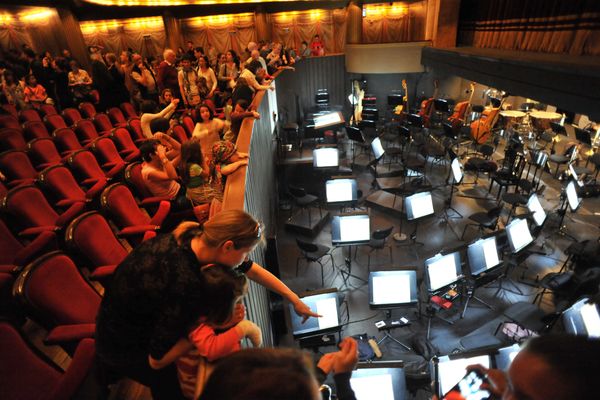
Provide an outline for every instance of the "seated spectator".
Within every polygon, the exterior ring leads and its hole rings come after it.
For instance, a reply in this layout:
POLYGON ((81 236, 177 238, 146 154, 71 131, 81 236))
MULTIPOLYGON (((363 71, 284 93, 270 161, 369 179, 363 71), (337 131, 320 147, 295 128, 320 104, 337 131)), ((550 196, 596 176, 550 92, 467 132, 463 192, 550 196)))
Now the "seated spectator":
POLYGON ((8 103, 16 106, 17 108, 22 109, 26 107, 24 96, 24 89, 16 79, 14 74, 10 69, 6 69, 3 74, 4 81, 2 85, 2 92, 5 98, 8 103))
POLYGON ((179 167, 183 185, 185 185, 187 198, 195 205, 210 203, 214 201, 222 202, 223 193, 218 186, 212 183, 209 178, 210 174, 207 158, 203 157, 199 141, 195 139, 191 139, 181 146, 181 159, 179 167))
POLYGON ((164 118, 169 119, 175 111, 180 100, 175 98, 176 99, 172 99, 168 106, 167 106, 160 111, 158 111, 158 106, 154 101, 150 100, 146 100, 142 103, 141 107, 141 111, 140 122, 142 131, 145 136, 149 138, 153 138, 153 133, 150 126, 151 122, 156 119, 160 118, 164 118))
POLYGON ((53 100, 47 95, 45 88, 41 85, 37 83, 36 77, 32 73, 26 77, 26 85, 24 91, 24 102, 38 109, 40 105, 45 104, 54 104, 53 100))
POLYGON ((239 168, 248 164, 248 156, 246 153, 238 152, 236 146, 232 143, 228 141, 218 141, 212 145, 212 157, 209 163, 210 171, 210 182, 218 187, 220 191, 224 191, 226 177, 239 169, 239 168))
POLYGON ((261 115, 257 112, 252 110, 248 110, 249 104, 247 100, 241 99, 236 103, 234 108, 230 115, 231 125, 230 130, 224 134, 224 140, 227 140, 235 144, 236 143, 240 128, 243 121, 246 117, 252 118, 259 119, 261 115))
POLYGON ((301 46, 299 52, 299 57, 302 58, 309 58, 311 55, 311 50, 308 46, 308 44, 306 41, 302 41, 301 46))
POLYGON ((176 360, 180 383, 184 396, 189 399, 197 399, 200 394, 213 367, 214 362, 241 349, 240 341, 248 336, 254 347, 259 347, 262 343, 262 334, 260 328, 252 322, 243 318, 243 310, 242 298, 247 293, 248 285, 246 277, 242 274, 237 273, 229 267, 217 264, 205 268, 203 272, 206 282, 204 290, 206 298, 211 299, 211 304, 207 304, 208 314, 200 317, 198 326, 192 329, 187 338, 194 347, 192 351, 176 360))
POLYGON ((68 74, 68 84, 75 103, 79 103, 85 101, 94 101, 94 98, 91 94, 93 80, 85 70, 79 68, 77 61, 73 60, 69 63, 71 70, 68 74))
POLYGON ((225 358, 218 363, 208 380, 199 399, 204 400, 247 400, 262 399, 266 400, 283 399, 306 400, 320 400, 324 398, 319 392, 319 385, 330 372, 334 372, 334 379, 336 386, 337 400, 353 400, 355 396, 349 381, 352 372, 358 360, 357 342, 350 338, 345 338, 340 344, 340 350, 336 352, 325 354, 314 369, 311 358, 304 352, 293 349, 248 349, 237 352, 225 358))
POLYGON ((201 121, 197 123, 192 134, 192 137, 198 139, 200 143, 204 157, 210 159, 212 156, 212 145, 216 142, 220 140, 222 133, 227 126, 226 122, 218 118, 214 118, 214 112, 208 104, 204 103, 200 105, 199 110, 201 121))

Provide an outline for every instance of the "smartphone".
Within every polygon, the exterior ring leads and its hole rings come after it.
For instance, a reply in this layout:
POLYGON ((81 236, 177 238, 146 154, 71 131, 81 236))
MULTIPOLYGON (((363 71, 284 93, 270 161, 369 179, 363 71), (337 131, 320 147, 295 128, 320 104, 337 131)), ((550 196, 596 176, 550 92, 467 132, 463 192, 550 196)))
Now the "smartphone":
POLYGON ((480 400, 489 399, 491 395, 489 391, 481 388, 481 384, 487 383, 487 379, 479 370, 472 370, 465 375, 450 391, 443 396, 443 400, 480 400))

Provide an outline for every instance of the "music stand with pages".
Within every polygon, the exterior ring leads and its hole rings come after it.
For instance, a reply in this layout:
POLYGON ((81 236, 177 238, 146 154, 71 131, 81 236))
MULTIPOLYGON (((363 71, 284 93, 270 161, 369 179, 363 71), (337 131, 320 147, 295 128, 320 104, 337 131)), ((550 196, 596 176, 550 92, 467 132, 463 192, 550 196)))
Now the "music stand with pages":
MULTIPOLYGON (((408 237, 410 245, 423 246, 425 244, 417 241, 418 224, 421 219, 434 214, 433 201, 431 192, 427 191, 428 192, 420 192, 404 198, 404 209, 408 221, 414 221, 414 228, 408 237)), ((395 240, 399 241, 403 241, 405 240, 400 232, 393 235, 395 240)))
POLYGON ((530 254, 523 251, 532 245, 534 240, 530 231, 527 219, 515 217, 505 228, 510 249, 511 256, 505 264, 505 270, 498 280, 498 288, 494 295, 496 296, 503 290, 519 295, 524 295, 523 292, 509 276, 510 269, 519 265, 519 256, 530 254), (511 288, 505 287, 505 283, 511 286, 511 288))
POLYGON ((566 225, 564 221, 568 208, 570 208, 572 213, 575 213, 581 205, 581 200, 578 195, 577 192, 576 184, 574 180, 570 180, 565 187, 564 192, 561 196, 561 203, 558 212, 560 218, 557 230, 556 230, 547 237, 552 236, 552 234, 558 234, 566 237, 574 241, 578 241, 575 237, 568 233, 566 225))
POLYGON ((353 126, 347 126, 345 127, 347 135, 351 142, 352 160, 353 165, 355 161, 355 147, 358 146, 365 149, 365 140, 362 132, 359 127, 353 126))
POLYGON ((322 317, 317 318, 311 317, 304 321, 302 316, 297 315, 292 304, 289 304, 289 308, 293 337, 297 340, 302 340, 303 347, 316 347, 328 345, 335 345, 335 339, 327 335, 337 332, 339 341, 341 339, 340 334, 341 330, 339 310, 339 298, 337 288, 328 289, 305 293, 301 297, 303 302, 322 317))
POLYGON ((592 338, 600 338, 600 309, 599 305, 593 302, 587 297, 578 301, 565 311, 562 313, 562 320, 565 331, 570 334, 586 336, 592 338))
MULTIPOLYGON (((437 365, 439 385, 441 394, 444 394, 451 390, 467 373, 466 367, 470 365, 479 364, 486 368, 492 368, 492 358, 489 354, 477 355, 467 355, 458 353, 438 357, 438 367, 437 365)), ((437 377, 431 376, 434 380, 437 377)), ((431 370, 433 375, 433 367, 431 370)))
POLYGON ((337 147, 324 147, 313 150, 313 168, 324 168, 335 169, 339 167, 339 153, 337 147))
POLYGON ((467 255, 471 281, 467 285, 467 298, 465 302, 461 316, 463 319, 469 304, 470 300, 474 299, 488 308, 493 310, 492 306, 480 298, 475 295, 476 289, 482 285, 478 284, 485 279, 484 276, 492 272, 502 265, 497 245, 496 235, 494 232, 492 235, 480 239, 467 246, 467 255))
POLYGON ((439 254, 426 260, 424 264, 427 285, 430 299, 426 314, 428 319, 427 334, 426 339, 430 338, 431 322, 432 318, 436 317, 449 324, 453 325, 454 323, 435 314, 435 309, 432 302, 442 307, 447 308, 451 308, 451 303, 459 294, 454 290, 463 277, 461 267, 461 259, 459 250, 448 254, 439 254), (444 304, 439 304, 440 300, 444 304))
MULTIPOLYGON (((447 225, 459 241, 461 239, 450 223, 449 219, 459 219, 464 218, 462 214, 452 206, 453 195, 455 190, 456 185, 460 184, 464 176, 461 164, 457 156, 452 158, 450 171, 446 180, 446 185, 449 179, 451 188, 449 198, 444 198, 444 208, 440 217, 445 221, 447 225), (451 211, 456 215, 450 215, 449 211, 451 211)), ((450 149, 450 154, 453 155, 453 153, 450 149)))
POLYGON ((406 400, 406 379, 403 367, 404 365, 402 361, 376 361, 372 362, 359 362, 350 379, 350 384, 357 399, 406 400))
POLYGON ((325 191, 327 203, 331 205, 343 207, 347 205, 350 206, 354 205, 358 200, 357 182, 356 179, 351 179, 342 178, 338 179, 327 180, 325 183, 325 191))
POLYGON ((385 312, 385 320, 374 323, 380 331, 384 331, 384 335, 377 343, 378 345, 389 339, 395 342, 410 351, 411 348, 392 336, 389 331, 393 329, 408 326, 411 322, 404 317, 395 320, 391 320, 392 309, 418 303, 417 278, 416 270, 397 270, 395 271, 374 271, 369 274, 369 305, 371 309, 383 309, 385 312))
POLYGON ((347 285, 349 277, 353 277, 364 282, 367 282, 362 278, 352 274, 351 265, 352 246, 355 246, 369 243, 370 239, 370 218, 368 214, 364 213, 353 213, 333 216, 331 225, 332 245, 339 247, 348 247, 349 253, 345 260, 347 271, 340 269, 345 286, 347 285))

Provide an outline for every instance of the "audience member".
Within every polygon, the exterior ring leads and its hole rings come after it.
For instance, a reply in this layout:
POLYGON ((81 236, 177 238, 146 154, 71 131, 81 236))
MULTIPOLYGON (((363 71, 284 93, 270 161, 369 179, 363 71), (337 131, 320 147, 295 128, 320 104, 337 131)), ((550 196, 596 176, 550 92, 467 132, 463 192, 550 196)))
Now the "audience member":
POLYGON ((155 101, 149 100, 142 102, 141 109, 140 123, 143 134, 148 138, 153 138, 153 133, 150 126, 152 121, 158 118, 162 118, 169 119, 175 111, 179 102, 179 99, 172 99, 170 103, 160 111, 158 111, 158 107, 155 101))
POLYGON ((218 141, 212 145, 212 156, 209 162, 210 174, 210 182, 218 188, 221 192, 224 190, 226 177, 236 171, 243 166, 248 165, 248 155, 237 151, 237 147, 231 141, 218 141))
POLYGON ((125 85, 125 80, 122 69, 119 66, 117 62, 117 56, 113 53, 107 53, 105 56, 108 71, 112 79, 112 84, 109 89, 111 93, 109 102, 115 105, 120 105, 121 103, 130 101, 130 96, 128 91, 125 85))
POLYGON ((26 77, 26 85, 23 92, 24 96, 24 102, 36 108, 43 104, 54 104, 53 100, 47 95, 45 88, 41 85, 37 83, 36 77, 32 73, 26 77))
POLYGON ((233 92, 231 96, 231 103, 233 107, 241 100, 245 100, 249 104, 252 102, 254 94, 254 89, 250 87, 244 77, 240 77, 237 81, 233 92))
POLYGON ((125 50, 120 53, 118 68, 119 66, 121 73, 124 79, 124 83, 130 95, 132 94, 135 86, 135 82, 131 76, 131 74, 133 67, 132 57, 132 53, 125 50))
MULTIPOLYGON (((94 52, 90 54, 91 64, 92 79, 94 83, 94 88, 99 92, 99 100, 98 109, 105 110, 110 106, 115 106, 114 101, 111 97, 111 92, 113 84, 112 77, 109 72, 100 53, 101 52, 94 52), (109 102, 113 101, 113 103, 109 102)), ((116 104, 117 107, 120 104, 116 104)))
POLYGON ((209 60, 207 56, 202 56, 198 58, 198 67, 197 71, 198 75, 204 77, 206 80, 206 84, 209 90, 208 94, 202 100, 210 99, 212 101, 214 95, 218 85, 217 79, 214 70, 210 66, 209 60))
POLYGON ((158 88, 156 78, 149 66, 143 60, 142 56, 138 54, 135 54, 132 59, 131 77, 137 84, 142 99, 147 100, 158 101, 158 88))
POLYGON ((242 99, 236 102, 233 110, 230 116, 231 124, 230 130, 224 134, 224 140, 227 140, 233 143, 236 143, 240 128, 244 118, 252 118, 259 119, 260 115, 257 111, 248 110, 249 103, 246 99, 242 99))
POLYGON ((217 51, 214 46, 210 43, 209 42, 208 47, 208 48, 205 55, 207 55, 209 59, 210 64, 216 72, 217 70, 218 72, 217 64, 219 56, 219 55, 217 51))
POLYGON ((181 97, 186 107, 193 108, 199 104, 201 99, 199 84, 199 77, 197 72, 192 66, 191 58, 187 54, 182 57, 181 64, 182 68, 178 73, 178 84, 181 97))
POLYGON ((328 373, 333 372, 337 390, 337 399, 342 400, 355 400, 355 395, 350 386, 349 379, 358 359, 357 342, 350 338, 346 338, 341 342, 339 351, 326 354, 320 360, 315 371, 311 358, 304 352, 293 349, 248 349, 237 352, 220 361, 210 376, 199 399, 204 400, 279 400, 283 399, 306 400, 319 400, 323 398, 319 391, 319 385, 328 373))
POLYGON ((186 188, 186 197, 196 206, 202 204, 210 203, 214 201, 222 202, 223 193, 218 186, 210 181, 210 172, 207 158, 202 155, 200 144, 197 139, 192 139, 182 144, 181 149, 181 161, 179 167, 181 179, 183 184, 186 188))
POLYGON ((259 327, 249 320, 243 318, 243 307, 242 299, 248 288, 247 278, 242 274, 237 273, 229 267, 217 264, 204 267, 203 274, 206 282, 205 289, 205 296, 213 303, 206 305, 209 313, 200 317, 198 325, 188 334, 188 340, 193 344, 194 349, 177 360, 177 365, 180 384, 185 397, 189 399, 197 399, 201 392, 215 362, 224 357, 241 349, 240 341, 247 337, 255 348, 262 344, 262 333, 259 327))
POLYGON ((9 104, 15 105, 19 109, 25 108, 24 89, 22 85, 15 79, 14 73, 10 70, 6 69, 3 74, 4 81, 2 87, 2 91, 4 96, 9 104))
POLYGON ((205 281, 202 267, 211 264, 222 264, 233 268, 237 267, 252 280, 278 293, 293 304, 297 313, 305 317, 316 316, 286 285, 268 271, 248 259, 248 255, 262 239, 262 226, 248 214, 240 210, 227 210, 216 214, 202 226, 196 223, 186 222, 179 225, 172 234, 160 235, 144 242, 134 249, 118 267, 101 303, 96 325, 96 349, 98 359, 107 367, 150 387, 154 400, 182 398, 175 367, 172 362, 190 350, 190 343, 185 337, 200 315, 207 315, 209 311, 207 305, 212 303, 205 295, 205 281), (157 370, 158 364, 167 366, 157 370))
POLYGON ((214 117, 214 113, 210 106, 204 103, 200 105, 199 110, 201 120, 196 125, 191 136, 199 140, 202 150, 203 156, 209 159, 212 157, 212 145, 216 142, 220 140, 221 134, 226 127, 225 121, 214 117))
POLYGON ((274 87, 267 85, 262 85, 258 83, 257 79, 257 75, 266 73, 259 61, 254 61, 248 64, 242 73, 241 72, 240 78, 244 78, 248 86, 252 88, 254 91, 272 89, 270 90, 274 90, 274 87))
POLYGON ((94 101, 94 98, 91 93, 93 81, 89 75, 85 70, 79 68, 77 61, 73 60, 69 63, 71 70, 68 74, 68 83, 73 99, 76 104, 83 101, 94 101))
POLYGON ((175 65, 176 55, 174 51, 170 49, 166 49, 163 53, 164 60, 158 65, 156 79, 160 92, 167 88, 171 90, 172 93, 175 97, 180 98, 181 94, 179 89, 178 72, 175 65))
POLYGON ((221 64, 218 76, 219 84, 219 89, 223 92, 228 91, 230 93, 235 85, 235 81, 239 75, 239 61, 236 54, 233 50, 230 50, 225 53, 225 62, 221 64))
POLYGON ((73 101, 69 85, 68 86, 69 80, 68 76, 69 70, 69 65, 66 59, 62 58, 55 58, 51 64, 56 74, 56 91, 58 103, 60 108, 64 109, 73 106, 73 101))
POLYGON ((315 34, 310 44, 311 54, 311 56, 315 57, 316 56, 320 56, 324 55, 324 47, 325 47, 323 42, 318 34, 315 34))

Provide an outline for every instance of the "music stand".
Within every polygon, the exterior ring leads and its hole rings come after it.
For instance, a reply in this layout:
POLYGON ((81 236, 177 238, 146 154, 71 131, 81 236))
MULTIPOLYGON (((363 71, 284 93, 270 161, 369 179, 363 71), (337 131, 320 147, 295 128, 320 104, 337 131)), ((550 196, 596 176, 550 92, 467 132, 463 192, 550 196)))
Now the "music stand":
POLYGON ((326 168, 339 168, 339 153, 337 147, 323 147, 313 150, 313 167, 325 169, 326 168))
POLYGON ((363 148, 365 144, 365 140, 361 130, 355 126, 351 125, 346 127, 346 132, 351 142, 352 158, 352 164, 355 160, 355 146, 357 145, 363 148))
POLYGON ((289 304, 290 317, 291 321, 293 337, 297 340, 306 339, 306 343, 314 344, 304 347, 318 347, 326 343, 319 343, 319 340, 310 340, 310 338, 337 332, 339 339, 341 330, 339 311, 339 301, 338 290, 334 287, 329 289, 307 292, 301 296, 303 302, 318 313, 322 317, 318 318, 308 318, 305 322, 302 316, 297 315, 292 304, 289 304))
POLYGON ((573 127, 575 131, 575 136, 577 141, 590 147, 592 146, 592 137, 591 139, 592 132, 589 131, 578 127, 573 127))
POLYGON ((358 198, 357 181, 354 179, 341 178, 339 179, 333 179, 325 181, 325 190, 326 200, 329 205, 331 205, 343 207, 347 205, 351 206, 357 202, 358 198))
POLYGON ((346 286, 350 277, 366 282, 363 278, 352 274, 351 265, 352 246, 355 246, 369 243, 371 231, 370 224, 370 219, 368 213, 351 213, 333 216, 331 224, 332 245, 340 248, 349 247, 349 253, 345 260, 347 271, 339 269, 346 286))
POLYGON ((562 321, 566 332, 570 334, 590 337, 595 338, 600 338, 600 306, 587 297, 578 301, 562 313, 562 321))
POLYGON ((440 300, 445 300, 449 302, 458 296, 458 292, 455 297, 449 294, 450 290, 454 288, 463 278, 461 267, 460 251, 455 251, 448 254, 439 254, 426 260, 424 264, 426 273, 426 278, 428 290, 430 297, 426 315, 428 319, 427 334, 426 338, 429 340, 431 327, 431 320, 435 317, 453 326, 453 322, 443 318, 435 314, 435 308, 431 305, 433 297, 440 297, 440 300))
POLYGON ((359 362, 350 379, 350 384, 357 399, 368 399, 370 398, 392 400, 406 400, 406 379, 403 367, 404 363, 401 361, 375 361, 373 362, 359 362))
POLYGON ((369 306, 373 309, 384 309, 386 320, 377 322, 376 325, 380 331, 384 331, 384 336, 377 342, 378 346, 388 338, 410 351, 410 347, 392 336, 389 331, 393 329, 407 326, 411 323, 404 317, 397 320, 391 321, 391 315, 392 309, 413 304, 418 303, 417 278, 416 270, 397 270, 395 271, 375 271, 370 273, 368 281, 369 285, 369 306))
MULTIPOLYGON (((427 191, 425 192, 420 192, 404 198, 404 210, 408 221, 414 221, 414 228, 408 237, 410 245, 423 246, 425 244, 417 241, 418 223, 423 218, 434 214, 433 202, 431 192, 427 191)), ((393 235, 395 240, 400 241, 404 240, 400 232, 393 235)))
POLYGON ((441 394, 444 394, 451 390, 465 375, 467 371, 465 367, 475 364, 479 364, 486 368, 492 368, 490 354, 478 355, 472 355, 472 353, 468 356, 459 353, 439 357, 438 366, 438 373, 440 390, 441 394))
POLYGON ((566 186, 563 193, 561 195, 561 201, 558 213, 560 217, 558 228, 551 234, 546 237, 548 237, 554 234, 559 234, 560 236, 564 236, 574 241, 578 241, 575 237, 568 233, 566 225, 564 221, 567 211, 570 207, 571 212, 575 213, 581 204, 581 199, 578 197, 575 180, 570 180, 566 186))
POLYGON ((492 306, 480 298, 475 295, 476 289, 482 286, 480 283, 486 275, 492 272, 502 265, 498 250, 496 238, 496 232, 490 235, 492 236, 484 237, 470 244, 467 248, 468 263, 469 267, 471 280, 467 285, 467 298, 461 316, 463 319, 471 299, 475 300, 492 310, 492 306))
POLYGON ((375 137, 370 145, 374 155, 374 159, 367 164, 367 167, 373 167, 374 173, 374 177, 371 186, 373 187, 375 186, 377 177, 378 177, 377 166, 384 156, 385 154, 385 150, 382 145, 380 137, 375 137))

